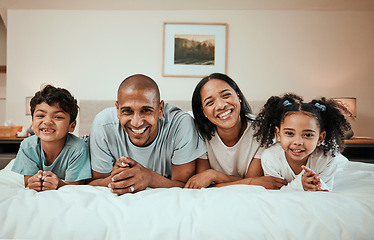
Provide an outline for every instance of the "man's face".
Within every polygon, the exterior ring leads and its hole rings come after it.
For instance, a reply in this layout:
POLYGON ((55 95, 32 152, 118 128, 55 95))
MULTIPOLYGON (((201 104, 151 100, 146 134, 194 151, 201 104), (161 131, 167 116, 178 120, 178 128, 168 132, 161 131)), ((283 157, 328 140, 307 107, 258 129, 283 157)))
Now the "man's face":
POLYGON ((156 137, 158 132, 158 119, 162 119, 163 113, 164 101, 159 102, 155 92, 151 90, 142 90, 122 89, 118 95, 118 99, 116 103, 117 111, 117 116, 123 129, 128 135, 131 142, 135 145, 140 147, 142 146, 146 146, 152 143, 156 137))

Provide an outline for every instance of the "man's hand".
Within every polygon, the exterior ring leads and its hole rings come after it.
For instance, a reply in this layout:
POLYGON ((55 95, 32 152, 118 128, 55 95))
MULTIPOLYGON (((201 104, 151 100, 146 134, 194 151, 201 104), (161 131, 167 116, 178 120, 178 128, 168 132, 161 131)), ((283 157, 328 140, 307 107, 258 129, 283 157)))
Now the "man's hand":
POLYGON ((146 189, 151 184, 152 180, 152 173, 151 171, 132 159, 128 157, 120 157, 116 162, 111 173, 111 178, 112 182, 110 182, 108 186, 114 194, 121 195, 127 193, 137 192, 146 189))

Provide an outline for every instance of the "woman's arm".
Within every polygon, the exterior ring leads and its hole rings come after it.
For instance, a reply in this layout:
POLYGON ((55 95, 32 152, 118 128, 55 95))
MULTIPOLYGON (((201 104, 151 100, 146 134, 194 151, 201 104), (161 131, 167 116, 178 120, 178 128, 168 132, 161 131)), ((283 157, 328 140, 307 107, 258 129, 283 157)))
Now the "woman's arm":
POLYGON ((200 158, 196 160, 196 174, 190 178, 187 182, 185 186, 185 188, 191 188, 198 189, 209 186, 213 183, 221 183, 235 181, 239 180, 240 178, 232 176, 227 175, 218 171, 214 170, 210 168, 209 160, 207 159, 200 159, 200 158))

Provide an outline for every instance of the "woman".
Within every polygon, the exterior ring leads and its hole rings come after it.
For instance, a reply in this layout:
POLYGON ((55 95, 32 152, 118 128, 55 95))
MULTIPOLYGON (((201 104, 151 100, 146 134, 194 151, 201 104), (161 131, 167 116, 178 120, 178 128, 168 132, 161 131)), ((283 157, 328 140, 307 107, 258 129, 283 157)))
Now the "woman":
POLYGON ((237 85, 231 78, 226 75, 218 73, 214 73, 202 79, 195 88, 192 99, 192 107, 196 126, 207 145, 207 155, 203 158, 198 159, 196 165, 196 175, 192 176, 186 184, 185 188, 198 188, 207 187, 214 183, 218 186, 223 186, 235 184, 241 184, 260 185, 270 189, 278 189, 287 183, 279 178, 263 176, 263 172, 260 159, 262 150, 263 150, 253 136, 254 132, 251 126, 255 118, 251 113, 251 109, 243 94, 237 85))

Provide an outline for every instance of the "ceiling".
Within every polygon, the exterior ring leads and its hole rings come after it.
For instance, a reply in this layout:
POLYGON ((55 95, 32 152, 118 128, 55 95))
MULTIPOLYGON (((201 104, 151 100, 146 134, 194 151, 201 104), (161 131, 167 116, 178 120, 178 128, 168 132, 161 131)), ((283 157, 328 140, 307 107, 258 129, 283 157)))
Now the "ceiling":
POLYGON ((0 13, 6 26, 7 24, 7 9, 45 9, 68 10, 330 10, 343 11, 348 10, 363 11, 367 10, 374 11, 374 0, 0 0, 0 13))

